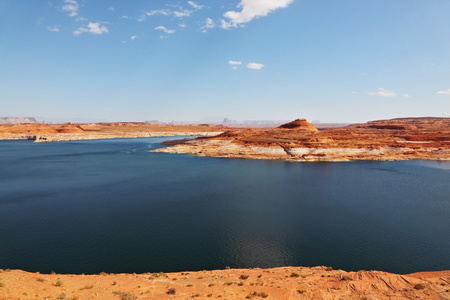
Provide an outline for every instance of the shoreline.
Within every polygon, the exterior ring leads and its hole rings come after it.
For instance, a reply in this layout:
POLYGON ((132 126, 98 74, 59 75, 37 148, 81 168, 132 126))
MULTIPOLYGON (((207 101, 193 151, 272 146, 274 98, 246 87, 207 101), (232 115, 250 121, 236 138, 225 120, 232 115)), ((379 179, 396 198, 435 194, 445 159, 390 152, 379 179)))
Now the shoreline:
POLYGON ((8 136, 4 135, 0 135, 0 140, 31 140, 37 143, 69 141, 90 140, 115 139, 128 138, 142 138, 157 137, 190 136, 199 136, 204 137, 215 136, 224 132, 153 132, 143 133, 135 132, 137 133, 119 134, 54 134, 32 135, 14 135, 8 136))
POLYGON ((109 274, 103 272, 97 275, 49 274, 32 273, 20 270, 0 270, 0 300, 23 299, 187 299, 194 298, 205 299, 368 299, 450 299, 450 271, 421 272, 403 275, 379 271, 366 271, 348 272, 341 270, 334 270, 329 267, 317 266, 319 267, 289 267, 237 269, 185 272, 129 274, 109 274))
POLYGON ((371 144, 363 148, 346 148, 292 147, 292 148, 280 146, 248 146, 230 141, 217 139, 213 137, 209 140, 201 139, 189 140, 171 141, 172 146, 150 150, 157 153, 188 154, 199 156, 225 158, 258 159, 265 160, 277 160, 297 162, 344 162, 364 160, 367 161, 388 161, 421 160, 450 161, 450 148, 425 148, 421 149, 404 147, 384 147, 374 148, 371 144))
POLYGON ((0 140, 28 139, 37 142, 47 142, 125 138, 184 136, 198 136, 194 139, 174 141, 162 144, 171 146, 154 150, 153 152, 192 154, 198 156, 255 159, 263 159, 304 162, 368 160, 366 161, 427 160, 437 160, 446 161, 450 160, 450 118, 401 118, 389 120, 372 121, 362 124, 355 124, 339 128, 327 128, 319 130, 304 119, 299 119, 272 129, 264 128, 231 128, 221 125, 202 124, 198 125, 187 124, 171 125, 144 123, 122 123, 60 124, 30 124, 0 125, 0 140))

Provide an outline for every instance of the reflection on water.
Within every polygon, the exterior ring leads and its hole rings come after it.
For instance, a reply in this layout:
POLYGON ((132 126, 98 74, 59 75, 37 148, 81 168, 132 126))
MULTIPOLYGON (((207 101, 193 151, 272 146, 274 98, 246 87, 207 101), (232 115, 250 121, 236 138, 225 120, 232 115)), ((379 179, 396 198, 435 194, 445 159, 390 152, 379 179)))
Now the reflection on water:
POLYGON ((427 160, 423 160, 421 161, 420 161, 415 162, 419 165, 433 168, 437 168, 441 169, 450 170, 450 161, 446 160, 447 161, 435 161, 427 160))
POLYGON ((0 142, 0 265, 4 268, 18 268, 30 271, 73 273, 124 272, 148 272, 217 269, 227 267, 269 267, 289 265, 306 266, 325 265, 348 270, 375 269, 403 273, 418 271, 450 269, 449 255, 450 251, 450 181, 449 162, 419 161, 391 162, 309 163, 208 158, 147 152, 164 138, 91 141, 37 144, 26 141, 0 142))

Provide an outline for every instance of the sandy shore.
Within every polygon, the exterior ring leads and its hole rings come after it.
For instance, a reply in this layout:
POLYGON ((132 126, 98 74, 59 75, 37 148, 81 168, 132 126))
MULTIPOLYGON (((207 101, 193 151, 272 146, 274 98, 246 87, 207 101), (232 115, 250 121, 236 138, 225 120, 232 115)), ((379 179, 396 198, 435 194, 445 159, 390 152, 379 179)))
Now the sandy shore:
POLYGON ((450 299, 450 271, 430 272, 400 275, 378 271, 369 271, 347 272, 324 267, 282 267, 267 269, 234 269, 192 272, 131 274, 70 275, 56 274, 43 274, 12 270, 0 271, 0 300, 27 299, 217 299, 377 299, 450 299))

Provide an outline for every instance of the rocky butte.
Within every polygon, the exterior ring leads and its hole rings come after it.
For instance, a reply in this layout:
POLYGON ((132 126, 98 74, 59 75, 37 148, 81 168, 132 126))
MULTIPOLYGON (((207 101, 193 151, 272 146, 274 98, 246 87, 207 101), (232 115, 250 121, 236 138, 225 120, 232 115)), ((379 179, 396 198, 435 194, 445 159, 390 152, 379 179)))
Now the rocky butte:
POLYGON ((401 118, 399 119, 373 121, 363 124, 355 124, 340 128, 334 128, 318 130, 311 124, 304 119, 298 119, 273 129, 233 129, 213 137, 204 137, 176 142, 171 141, 172 147, 158 149, 153 152, 180 153, 188 153, 200 156, 264 159, 273 159, 293 161, 340 161, 363 160, 376 160, 380 161, 395 160, 425 159, 434 160, 450 160, 450 118, 401 118))

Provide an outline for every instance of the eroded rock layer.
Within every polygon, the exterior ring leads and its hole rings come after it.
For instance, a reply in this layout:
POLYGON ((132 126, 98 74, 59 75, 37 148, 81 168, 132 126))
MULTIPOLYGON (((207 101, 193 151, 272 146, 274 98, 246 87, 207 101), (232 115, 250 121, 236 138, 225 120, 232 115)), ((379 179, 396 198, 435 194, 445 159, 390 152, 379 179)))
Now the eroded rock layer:
POLYGON ((25 139, 29 139, 38 142, 45 142, 62 141, 95 139, 151 137, 162 136, 190 135, 201 136, 212 135, 216 135, 222 132, 227 127, 212 125, 207 126, 203 125, 168 125, 145 123, 138 123, 122 122, 120 123, 106 123, 74 124, 69 123, 63 124, 41 124, 43 123, 34 124, 0 125, 0 140, 25 139))
MULTIPOLYGON (((264 130, 252 129, 227 131, 219 136, 180 141, 176 146, 154 150, 156 152, 181 153, 189 153, 200 156, 228 157, 266 159, 277 159, 299 161, 337 161, 360 160, 398 160, 419 159, 450 160, 450 118, 405 118, 391 120, 375 121, 364 124, 358 124, 336 129, 327 129, 319 131, 295 130, 296 126, 287 126, 292 128, 264 130)), ((297 120, 291 123, 301 122, 297 120)))

